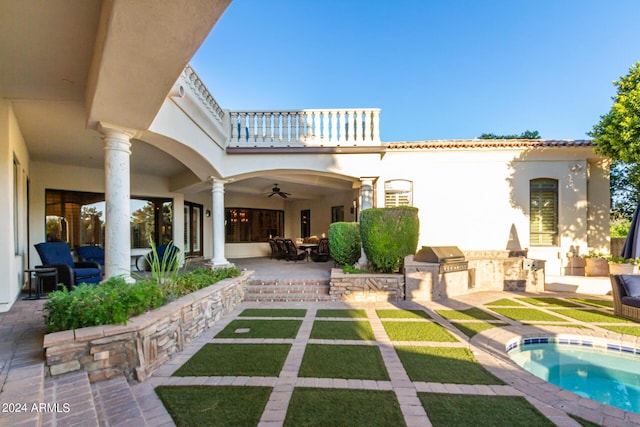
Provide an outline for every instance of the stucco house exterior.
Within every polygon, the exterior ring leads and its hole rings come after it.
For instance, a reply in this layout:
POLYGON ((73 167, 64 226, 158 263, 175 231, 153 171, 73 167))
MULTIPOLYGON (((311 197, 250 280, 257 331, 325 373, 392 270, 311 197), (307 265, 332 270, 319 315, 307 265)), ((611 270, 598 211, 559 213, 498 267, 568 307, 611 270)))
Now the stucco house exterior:
POLYGON ((591 141, 537 140, 502 140, 380 141, 383 112, 375 108, 338 108, 282 111, 230 111, 215 101, 215 88, 205 86, 188 63, 231 0, 176 2, 101 0, 43 2, 12 0, 0 2, 0 206, 0 295, 0 311, 7 311, 19 296, 25 280, 24 270, 41 263, 33 245, 51 239, 68 241, 71 247, 100 244, 106 251, 105 276, 129 274, 137 256, 148 252, 150 238, 157 242, 173 241, 188 256, 209 258, 214 265, 225 265, 232 258, 263 256, 269 254, 268 237, 272 234, 295 238, 326 233, 331 221, 357 221, 361 209, 408 204, 418 208, 421 222, 419 245, 455 245, 464 250, 527 250, 530 258, 545 260, 547 274, 562 274, 571 254, 608 250, 609 183, 608 160, 595 154, 591 141), (271 195, 275 186, 290 196, 271 195))

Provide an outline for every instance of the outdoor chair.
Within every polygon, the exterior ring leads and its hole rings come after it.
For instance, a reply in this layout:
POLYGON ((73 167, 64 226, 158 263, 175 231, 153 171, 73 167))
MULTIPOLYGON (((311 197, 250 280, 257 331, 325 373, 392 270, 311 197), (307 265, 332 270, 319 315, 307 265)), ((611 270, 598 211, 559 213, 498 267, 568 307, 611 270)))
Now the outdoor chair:
POLYGON ((277 259, 277 260, 285 258, 286 254, 286 252, 283 253, 278 244, 276 240, 277 239, 269 239, 269 243, 271 250, 271 251, 270 259, 277 259))
POLYGON ((276 238, 275 240, 278 250, 278 259, 288 259, 288 249, 284 239, 280 238, 276 238))
POLYGON ((99 264, 103 269, 105 262, 105 254, 103 248, 99 246, 86 246, 81 246, 76 249, 76 252, 80 262, 95 262, 99 264))
POLYGON ((305 259, 307 254, 305 250, 298 248, 295 242, 291 239, 283 239, 286 246, 287 252, 287 260, 293 260, 297 262, 297 260, 301 260, 305 259))
POLYGON ((612 287, 612 293, 614 305, 614 314, 622 317, 636 321, 640 321, 640 275, 610 275, 612 287))
POLYGON ((167 244, 156 246, 156 251, 155 255, 152 250, 143 256, 139 256, 136 260, 136 268, 140 271, 151 271, 151 264, 156 263, 161 266, 163 262, 171 265, 170 261, 174 256, 178 256, 180 252, 180 249, 171 243, 167 244), (157 254, 157 260, 155 257, 157 254))
POLYGON ((327 262, 330 256, 328 238, 321 238, 318 243, 318 247, 312 249, 310 255, 311 259, 315 262, 327 262))
POLYGON ((64 284, 69 291, 75 286, 82 283, 97 284, 102 280, 102 271, 99 264, 93 261, 83 262, 74 262, 72 257, 70 248, 68 244, 64 242, 45 242, 34 245, 43 263, 42 267, 56 268, 58 275, 58 281, 64 284))

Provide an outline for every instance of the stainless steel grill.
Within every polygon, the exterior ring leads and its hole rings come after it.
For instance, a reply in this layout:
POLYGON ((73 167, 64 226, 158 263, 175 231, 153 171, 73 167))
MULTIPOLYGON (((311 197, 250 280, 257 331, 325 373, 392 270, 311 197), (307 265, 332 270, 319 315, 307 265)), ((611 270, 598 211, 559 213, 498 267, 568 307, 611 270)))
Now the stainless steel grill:
POLYGON ((414 260, 419 262, 434 263, 439 264, 439 273, 447 273, 457 271, 464 271, 468 270, 468 263, 465 259, 464 253, 457 246, 423 246, 414 256, 414 260))

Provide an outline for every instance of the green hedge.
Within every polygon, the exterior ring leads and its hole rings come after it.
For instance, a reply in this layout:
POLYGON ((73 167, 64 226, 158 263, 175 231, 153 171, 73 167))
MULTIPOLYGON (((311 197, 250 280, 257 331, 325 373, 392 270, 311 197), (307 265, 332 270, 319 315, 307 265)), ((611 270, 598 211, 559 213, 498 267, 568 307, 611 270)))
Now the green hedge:
POLYGON ((227 277, 236 277, 240 275, 238 268, 230 268, 213 270, 201 268, 178 275, 175 281, 168 283, 161 282, 151 279, 142 279, 133 284, 126 283, 123 277, 113 277, 98 285, 83 284, 75 287, 69 292, 65 286, 62 290, 49 293, 43 312, 45 322, 50 332, 75 329, 92 326, 112 324, 123 324, 130 318, 160 307, 174 299, 210 285, 227 277))
POLYGON ((395 207, 393 208, 374 208, 363 210, 360 214, 360 233, 365 254, 375 270, 385 273, 397 272, 402 265, 404 257, 410 254, 414 254, 417 248, 419 233, 418 209, 413 207, 395 207))
POLYGON ((354 264, 361 257, 361 244, 360 231, 358 223, 352 222, 335 222, 329 225, 328 233, 329 245, 331 256, 337 264, 341 266, 354 264))

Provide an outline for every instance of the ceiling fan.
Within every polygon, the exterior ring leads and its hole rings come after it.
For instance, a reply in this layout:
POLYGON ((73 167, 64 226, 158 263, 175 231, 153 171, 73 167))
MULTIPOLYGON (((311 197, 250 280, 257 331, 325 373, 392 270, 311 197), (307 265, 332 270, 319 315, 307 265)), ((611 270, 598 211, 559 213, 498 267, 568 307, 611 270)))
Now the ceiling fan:
POLYGON ((281 197, 286 198, 291 195, 288 193, 281 191, 277 184, 274 184, 274 186, 271 193, 267 193, 268 195, 268 197, 273 197, 271 196, 277 195, 281 197))

